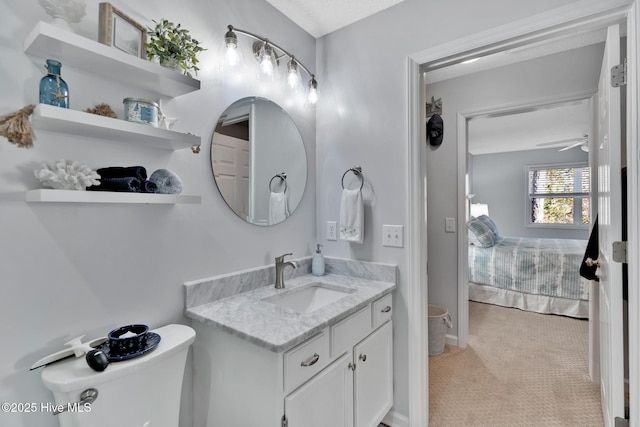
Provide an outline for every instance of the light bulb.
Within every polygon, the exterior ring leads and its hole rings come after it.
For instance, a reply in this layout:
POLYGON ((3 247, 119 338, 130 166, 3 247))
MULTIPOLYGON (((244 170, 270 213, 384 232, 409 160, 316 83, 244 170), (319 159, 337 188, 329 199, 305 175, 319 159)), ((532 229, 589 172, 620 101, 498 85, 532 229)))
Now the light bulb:
POLYGON ((300 83, 300 74, 298 70, 298 65, 296 62, 294 56, 290 60, 287 65, 288 71, 287 78, 287 82, 289 86, 292 90, 296 90, 300 83))
POLYGON ((240 57, 239 52, 236 45, 233 46, 227 45, 227 49, 225 57, 228 65, 232 68, 233 68, 237 67, 240 62, 240 57))
POLYGON ((315 77, 312 73, 311 78, 309 82, 307 94, 307 102, 311 104, 315 104, 318 102, 319 96, 318 90, 317 87, 317 80, 316 82, 315 77))
POLYGON ((310 104, 317 104, 318 98, 319 98, 318 94, 317 89, 310 89, 307 98, 310 104))
POLYGON ((233 72, 240 71, 244 65, 241 51, 238 47, 236 34, 232 31, 234 26, 228 25, 229 31, 225 35, 226 52, 225 53, 225 61, 223 67, 228 70, 233 72))
POLYGON ((271 59, 269 55, 265 55, 262 60, 260 64, 260 66, 261 72, 267 75, 271 76, 274 68, 271 62, 271 59))
POLYGON ((261 49, 258 57, 260 74, 259 72, 259 78, 269 80, 273 80, 276 73, 277 67, 276 57, 275 52, 271 46, 266 41, 261 49))

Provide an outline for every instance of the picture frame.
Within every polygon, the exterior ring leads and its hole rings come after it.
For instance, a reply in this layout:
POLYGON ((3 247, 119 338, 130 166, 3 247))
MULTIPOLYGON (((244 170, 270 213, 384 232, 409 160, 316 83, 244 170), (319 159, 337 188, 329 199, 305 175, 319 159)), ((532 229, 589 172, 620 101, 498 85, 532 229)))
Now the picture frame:
POLYGON ((108 2, 103 2, 99 4, 99 22, 98 41, 106 45, 114 47, 128 54, 139 57, 143 59, 147 59, 146 51, 147 33, 146 28, 131 18, 108 2))

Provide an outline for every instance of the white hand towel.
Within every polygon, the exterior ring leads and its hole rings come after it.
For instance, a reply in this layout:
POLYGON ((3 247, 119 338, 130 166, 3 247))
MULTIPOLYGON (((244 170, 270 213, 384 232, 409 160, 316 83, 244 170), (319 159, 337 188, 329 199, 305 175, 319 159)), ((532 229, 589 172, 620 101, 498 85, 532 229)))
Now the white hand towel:
POLYGON ((271 191, 269 201, 269 225, 276 224, 285 220, 290 214, 288 206, 288 197, 286 192, 280 192, 276 193, 272 192, 271 191))
POLYGON ((345 189, 342 192, 340 210, 340 239, 355 243, 363 244, 364 220, 364 214, 362 194, 360 189, 353 190, 345 189))

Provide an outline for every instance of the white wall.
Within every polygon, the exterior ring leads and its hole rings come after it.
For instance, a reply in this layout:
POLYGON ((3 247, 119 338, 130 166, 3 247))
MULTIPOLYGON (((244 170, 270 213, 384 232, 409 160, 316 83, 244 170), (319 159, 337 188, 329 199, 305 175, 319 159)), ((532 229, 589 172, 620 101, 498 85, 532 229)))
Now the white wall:
MULTIPOLYGON (((227 23, 266 36, 294 53, 311 71, 315 69, 315 40, 262 0, 141 0, 133 2, 115 1, 111 3, 145 25, 151 25, 151 19, 167 18, 180 23, 209 50, 202 52, 201 90, 165 103, 167 115, 179 118, 175 129, 202 136, 203 151, 197 156, 188 149, 173 153, 130 145, 125 140, 116 143, 38 131, 33 149, 18 148, 0 137, 0 194, 40 188, 32 172, 42 162, 63 158, 74 159, 93 167, 116 165, 144 165, 150 172, 161 167, 176 171, 183 179, 184 193, 202 195, 202 205, 151 205, 47 204, 0 201, 0 337, 0 402, 52 402, 52 396, 40 382, 40 372, 27 370, 38 359, 61 348, 68 339, 84 334, 89 338, 101 336, 117 326, 138 322, 155 327, 174 322, 189 323, 183 315, 183 282, 272 263, 275 256, 292 251, 296 257, 310 255, 315 243, 315 111, 292 105, 279 92, 262 90, 253 78, 241 83, 226 83, 218 68, 227 23), (233 101, 246 96, 263 96, 271 98, 288 111, 299 128, 305 142, 309 165, 307 190, 299 207, 287 221, 273 227, 258 227, 243 222, 225 205, 212 178, 209 144, 217 118, 233 101)), ((50 20, 36 1, 10 0, 0 2, 1 101, 0 116, 17 110, 30 103, 37 103, 39 79, 44 75, 43 59, 34 60, 23 54, 23 40, 39 20, 50 20)), ((62 63, 62 77, 69 83, 72 109, 83 109, 104 101, 120 112, 125 96, 151 96, 130 86, 98 80, 62 63)), ((14 414, 0 412, 0 424, 4 427, 53 427, 58 421, 50 414, 14 414)), ((97 38, 98 0, 87 0, 87 16, 75 28, 86 37, 97 38)), ((184 411, 182 427, 191 426, 190 411, 184 411)), ((252 40, 239 35, 240 43, 249 47, 252 40)), ((247 50, 245 60, 253 68, 252 60, 247 50)), ((190 407, 188 388, 185 407, 190 407)))
MULTIPOLYGON (((600 68, 602 47, 598 44, 503 67, 432 84, 427 83, 427 99, 442 97, 443 103, 444 138, 441 146, 428 149, 427 163, 428 224, 429 282, 429 297, 432 303, 447 307, 453 319, 454 327, 449 333, 457 337, 457 240, 455 235, 444 232, 444 217, 455 217, 457 210, 457 191, 456 178, 458 173, 465 173, 456 169, 456 160, 458 155, 456 121, 458 112, 476 111, 486 108, 590 90, 596 91, 600 68)), ((460 225, 459 230, 467 230, 460 225)))
POLYGON ((477 155, 473 156, 473 162, 469 168, 472 173, 470 192, 474 194, 473 203, 485 203, 489 205, 489 211, 491 218, 495 221, 501 235, 548 238, 588 239, 589 235, 588 227, 578 229, 531 227, 526 225, 528 199, 527 194, 527 165, 537 165, 582 162, 588 165, 588 154, 578 148, 559 152, 557 148, 544 149, 477 155))

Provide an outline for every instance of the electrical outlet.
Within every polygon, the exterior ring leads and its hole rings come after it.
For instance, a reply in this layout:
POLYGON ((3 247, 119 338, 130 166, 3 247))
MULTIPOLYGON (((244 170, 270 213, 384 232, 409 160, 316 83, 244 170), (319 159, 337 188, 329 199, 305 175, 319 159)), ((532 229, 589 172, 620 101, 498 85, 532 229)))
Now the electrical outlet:
POLYGON ((337 222, 335 221, 327 221, 326 238, 327 240, 332 241, 336 241, 337 239, 337 222))
POLYGON ((383 246, 394 247, 403 247, 403 225, 383 225, 383 246))

